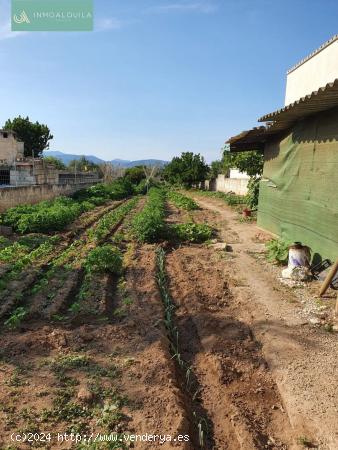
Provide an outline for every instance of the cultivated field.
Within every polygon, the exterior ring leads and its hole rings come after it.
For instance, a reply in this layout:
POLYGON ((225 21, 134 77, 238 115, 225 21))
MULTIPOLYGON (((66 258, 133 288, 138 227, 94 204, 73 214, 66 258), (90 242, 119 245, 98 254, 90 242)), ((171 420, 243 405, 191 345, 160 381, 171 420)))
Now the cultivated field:
POLYGON ((291 427, 280 393, 258 342, 253 333, 238 293, 244 283, 241 274, 233 273, 233 256, 215 243, 219 241, 234 244, 240 240, 218 211, 203 206, 205 197, 192 199, 179 193, 151 187, 148 195, 110 190, 95 205, 86 194, 76 200, 78 206, 88 201, 87 212, 77 208, 72 217, 58 224, 54 215, 44 233, 39 232, 39 219, 35 218, 36 227, 33 231, 12 213, 12 224, 21 223, 22 235, 17 234, 13 242, 3 242, 0 254, 1 286, 1 379, 0 432, 3 449, 48 448, 100 449, 127 448, 152 449, 159 445, 149 442, 85 442, 84 437, 99 434, 153 434, 172 436, 172 440, 161 445, 165 449, 278 449, 295 448, 296 438, 304 429, 291 427), (15 443, 9 438, 13 432, 47 434, 37 442, 15 443), (84 440, 78 443, 57 441, 55 433, 79 433, 84 440), (185 436, 184 440, 172 441, 179 435, 185 436))

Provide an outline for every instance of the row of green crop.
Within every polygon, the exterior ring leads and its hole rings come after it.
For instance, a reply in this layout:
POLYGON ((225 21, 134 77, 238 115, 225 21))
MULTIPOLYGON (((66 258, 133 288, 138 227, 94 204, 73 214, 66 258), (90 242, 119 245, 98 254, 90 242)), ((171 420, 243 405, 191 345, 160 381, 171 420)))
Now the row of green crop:
POLYGON ((165 222, 165 205, 167 194, 165 190, 158 188, 151 188, 149 192, 148 199, 145 207, 140 213, 136 215, 132 223, 132 232, 135 238, 140 242, 154 243, 163 240, 186 242, 203 242, 211 238, 212 234, 212 230, 207 224, 198 224, 191 221, 186 223, 170 225, 165 222))
MULTIPOLYGON (((49 261, 56 249, 56 245, 60 242, 59 236, 49 237, 45 235, 38 234, 36 235, 29 235, 20 237, 17 242, 13 243, 9 241, 5 244, 12 244, 6 246, 0 250, 0 262, 7 266, 6 274, 1 277, 0 286, 0 290, 4 289, 9 281, 15 279, 23 269, 33 264, 38 266, 49 261)), ((77 259, 81 257, 81 250, 85 244, 103 239, 118 222, 136 205, 138 198, 136 197, 126 203, 109 212, 98 221, 88 232, 88 237, 85 239, 77 239, 65 250, 57 257, 53 258, 53 265, 59 262, 59 266, 72 258, 77 259)))
MULTIPOLYGON (((118 249, 108 244, 101 245, 114 229, 121 221, 136 205, 140 197, 135 197, 124 203, 105 215, 92 227, 84 238, 75 241, 60 254, 49 263, 47 271, 40 275, 28 292, 29 296, 33 296, 39 293, 46 293, 46 297, 55 295, 50 290, 50 281, 58 277, 63 284, 64 277, 73 270, 84 269, 86 276, 96 272, 114 272, 119 270, 121 258, 118 249)), ((16 323, 18 313, 21 314, 20 322, 28 315, 28 308, 25 306, 18 306, 16 303, 16 307, 9 317, 7 325, 12 327, 12 322, 16 323)), ((39 246, 35 251, 38 254, 42 255, 42 248, 46 243, 39 246)), ((50 240, 57 239, 56 236, 48 239, 50 240)), ((34 263, 34 259, 31 256, 31 262, 34 263)), ((19 275, 18 269, 15 275, 19 275)), ((15 263, 18 267, 19 262, 15 263)))
POLYGON ((137 192, 137 187, 127 180, 121 179, 114 182, 108 185, 101 184, 79 191, 74 194, 72 198, 64 197, 60 197, 54 200, 40 202, 34 205, 24 205, 11 208, 1 215, 0 222, 5 225, 10 226, 16 231, 20 233, 44 233, 61 230, 76 219, 79 215, 111 200, 117 200, 125 198, 137 192))
MULTIPOLYGON (((121 238, 128 239, 132 237, 128 232, 132 218, 132 213, 130 219, 124 222, 124 229, 122 233, 117 233, 105 244, 97 246, 89 252, 83 262, 82 266, 84 270, 84 278, 80 289, 69 309, 71 313, 76 314, 80 313, 84 314, 88 313, 92 314, 96 314, 103 309, 102 302, 97 302, 103 294, 102 289, 104 290, 102 276, 109 274, 117 276, 121 276, 123 269, 123 253, 119 245, 121 242, 121 238)), ((89 233, 89 238, 96 243, 102 239, 102 232, 104 228, 109 228, 111 224, 109 224, 110 220, 108 216, 98 224, 98 226, 89 233)), ((132 212, 138 200, 138 198, 129 201, 128 212, 132 212)))
MULTIPOLYGON (((193 371, 193 367, 183 358, 179 344, 180 340, 179 330, 175 322, 176 317, 175 312, 177 307, 174 302, 170 294, 165 266, 165 253, 163 248, 158 247, 156 253, 156 279, 163 304, 164 310, 164 324, 166 328, 170 345, 170 350, 172 357, 176 362, 179 369, 185 379, 185 391, 190 398, 191 406, 196 405, 198 401, 197 397, 199 390, 193 371)), ((193 411, 193 415, 199 442, 200 448, 204 448, 205 444, 205 440, 208 432, 208 424, 206 419, 198 414, 197 411, 193 411)))
POLYGON ((62 266, 77 267, 83 263, 84 256, 88 255, 88 249, 89 249, 103 242, 112 231, 119 223, 136 205, 140 198, 136 197, 119 206, 105 215, 88 231, 87 236, 83 239, 75 241, 57 258, 53 262, 53 267, 62 266))
POLYGON ((13 256, 12 260, 6 259, 7 255, 2 254, 4 250, 0 252, 0 258, 4 258, 1 260, 10 263, 8 270, 1 278, 0 283, 0 290, 4 290, 6 287, 8 282, 12 280, 17 278, 22 272, 26 268, 36 264, 38 261, 40 265, 43 264, 44 260, 51 256, 55 250, 56 245, 59 243, 59 236, 52 236, 47 239, 36 248, 30 252, 21 250, 21 252, 17 254, 14 253, 17 248, 15 243, 11 248, 12 253, 13 251, 13 256))
POLYGON ((186 196, 179 192, 172 190, 168 190, 167 195, 168 200, 172 202, 176 207, 189 211, 193 210, 197 210, 199 208, 197 203, 192 199, 191 198, 186 196))
POLYGON ((137 240, 141 242, 155 242, 165 237, 165 204, 166 192, 162 189, 152 187, 149 191, 147 202, 142 211, 136 215, 132 223, 132 227, 133 233, 137 240))

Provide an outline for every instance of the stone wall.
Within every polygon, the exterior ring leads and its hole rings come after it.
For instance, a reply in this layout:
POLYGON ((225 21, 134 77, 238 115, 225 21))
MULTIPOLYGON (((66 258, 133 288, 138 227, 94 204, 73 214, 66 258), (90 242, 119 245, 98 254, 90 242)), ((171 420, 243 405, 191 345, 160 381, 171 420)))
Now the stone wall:
POLYGON ((23 204, 34 204, 44 200, 49 200, 59 196, 66 196, 72 194, 78 190, 91 186, 92 184, 66 185, 45 185, 31 186, 9 187, 0 188, 0 212, 4 212, 6 209, 23 204))

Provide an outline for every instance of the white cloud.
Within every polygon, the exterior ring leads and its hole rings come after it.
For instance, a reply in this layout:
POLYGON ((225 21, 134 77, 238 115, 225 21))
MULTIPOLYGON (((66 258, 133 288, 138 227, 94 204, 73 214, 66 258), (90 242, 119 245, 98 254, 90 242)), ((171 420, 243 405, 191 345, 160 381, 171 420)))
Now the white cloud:
POLYGON ((195 12, 202 13, 206 14, 215 12, 217 10, 217 6, 213 3, 206 1, 201 1, 199 2, 181 2, 169 3, 165 5, 155 6, 149 9, 150 12, 159 13, 182 12, 195 12))

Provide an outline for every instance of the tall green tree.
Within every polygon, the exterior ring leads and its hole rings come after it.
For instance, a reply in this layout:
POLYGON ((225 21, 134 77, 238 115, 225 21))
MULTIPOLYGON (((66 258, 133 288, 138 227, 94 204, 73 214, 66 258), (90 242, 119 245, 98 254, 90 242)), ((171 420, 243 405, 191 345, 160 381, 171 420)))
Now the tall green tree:
POLYGON ((223 173, 227 173, 227 170, 224 168, 223 161, 219 160, 216 160, 211 162, 209 176, 210 179, 215 178, 217 178, 218 175, 223 173))
POLYGON ((209 171, 209 166, 205 162, 204 158, 199 154, 195 154, 191 152, 183 152, 180 157, 174 157, 170 163, 166 165, 163 171, 163 178, 171 184, 183 185, 190 188, 192 185, 203 181, 207 178, 209 171))
POLYGON ((231 153, 227 151, 224 151, 222 161, 224 169, 236 168, 242 172, 246 172, 250 177, 254 177, 261 176, 263 171, 264 159, 263 153, 258 151, 252 151, 231 153))
POLYGON ((65 170, 66 168, 66 166, 61 159, 57 158, 53 156, 45 156, 43 159, 44 162, 52 164, 57 168, 55 169, 61 170, 65 170))
POLYGON ((80 171, 84 172, 93 171, 98 171, 100 166, 90 161, 84 156, 82 156, 78 159, 75 159, 70 161, 68 165, 68 168, 72 171, 76 171, 80 172, 80 171))
POLYGON ((134 166, 136 167, 131 167, 126 169, 124 176, 124 177, 129 179, 132 183, 137 184, 139 184, 141 180, 145 179, 146 177, 144 166, 134 166))
POLYGON ((264 157, 262 152, 258 151, 251 151, 245 152, 231 153, 227 151, 224 151, 223 158, 223 166, 229 168, 236 168, 242 172, 246 172, 250 177, 248 188, 247 202, 249 207, 254 210, 258 207, 259 194, 259 190, 260 182, 263 171, 264 161, 264 157))
POLYGON ((17 136, 20 141, 24 142, 24 155, 27 157, 35 156, 33 157, 40 157, 45 149, 49 149, 49 141, 53 139, 53 135, 51 134, 49 129, 47 125, 41 124, 37 122, 34 123, 30 121, 29 117, 24 118, 24 117, 19 116, 15 118, 7 120, 4 126, 4 129, 11 130, 15 132, 17 136))

